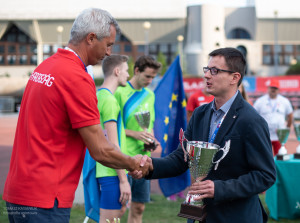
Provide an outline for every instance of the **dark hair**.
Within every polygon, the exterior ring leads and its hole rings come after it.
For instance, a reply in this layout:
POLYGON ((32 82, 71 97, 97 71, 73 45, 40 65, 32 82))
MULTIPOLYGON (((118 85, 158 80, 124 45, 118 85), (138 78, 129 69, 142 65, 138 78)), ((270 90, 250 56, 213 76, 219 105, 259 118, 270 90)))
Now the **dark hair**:
POLYGON ((246 61, 242 53, 238 50, 237 49, 228 47, 229 48, 223 48, 217 49, 211 52, 211 53, 208 55, 212 57, 221 55, 222 56, 225 58, 226 64, 228 66, 229 70, 240 73, 241 75, 241 77, 238 83, 238 87, 242 82, 243 78, 245 74, 246 66, 246 61))
POLYGON ((124 62, 127 62, 128 60, 128 56, 124 55, 112 55, 105 57, 105 58, 102 62, 102 68, 104 76, 106 77, 111 75, 115 67, 118 66, 124 62))
POLYGON ((162 64, 156 61, 155 60, 152 56, 142 56, 140 57, 139 57, 135 63, 134 68, 135 71, 135 68, 139 68, 137 69, 141 72, 143 72, 147 67, 152 68, 156 70, 160 69, 161 65, 162 64))

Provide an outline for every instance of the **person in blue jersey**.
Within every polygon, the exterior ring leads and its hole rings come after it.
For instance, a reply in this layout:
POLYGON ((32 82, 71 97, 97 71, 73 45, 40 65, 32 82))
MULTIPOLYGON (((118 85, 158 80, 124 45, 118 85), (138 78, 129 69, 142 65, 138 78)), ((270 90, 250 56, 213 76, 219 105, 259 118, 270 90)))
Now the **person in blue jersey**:
MULTIPOLYGON (((149 145, 151 140, 152 142, 156 140, 153 134, 153 128, 155 117, 154 107, 155 97, 154 93, 149 89, 147 87, 152 81, 157 74, 161 66, 152 56, 142 56, 135 62, 134 69, 134 75, 126 85, 125 87, 120 87, 115 91, 115 96, 120 105, 126 134, 126 144, 128 155, 133 156, 139 154, 151 156, 151 151, 145 150, 145 146, 149 145), (145 131, 138 123, 134 114, 141 111, 150 111, 150 123, 147 131, 145 131)), ((132 195, 132 200, 128 217, 128 222, 135 223, 141 223, 143 214, 145 207, 145 203, 150 201, 150 184, 149 180, 141 179, 137 180, 127 176, 131 185, 132 195)))
MULTIPOLYGON (((102 68, 104 76, 104 81, 97 93, 98 105, 100 116, 100 122, 109 141, 122 151, 126 155, 126 137, 121 115, 119 104, 113 95, 118 86, 125 86, 128 78, 129 78, 127 60, 128 62, 128 57, 124 55, 112 55, 105 58, 102 63, 102 68)), ((107 218, 111 222, 113 222, 114 218, 121 218, 126 210, 126 203, 130 204, 131 198, 131 190, 130 185, 127 179, 127 174, 125 169, 118 169, 116 170, 105 166, 99 163, 96 163, 96 175, 100 188, 101 193, 100 200, 100 223, 106 223, 107 218)))
MULTIPOLYGON (((207 92, 214 96, 214 101, 196 108, 189 122, 184 135, 188 141, 203 141, 213 143, 218 145, 224 148, 225 143, 230 140, 230 148, 226 156, 219 164, 216 170, 213 166, 206 177, 193 183, 189 190, 188 194, 195 194, 200 195, 194 200, 202 200, 206 206, 206 223, 263 223, 267 222, 268 217, 260 201, 258 194, 265 191, 275 183, 276 177, 276 171, 273 157, 269 131, 267 123, 256 111, 251 105, 244 100, 238 89, 245 74, 246 61, 242 53, 234 48, 222 48, 212 51, 209 55, 210 57, 207 66, 203 68, 206 85, 205 86, 207 92)), ((147 162, 150 163, 150 173, 146 175, 146 179, 152 179, 172 177, 182 174, 188 169, 188 163, 184 159, 184 153, 180 144, 179 147, 171 154, 163 158, 148 158, 147 162)), ((142 176, 133 172, 131 175, 138 178, 142 176)), ((222 152, 216 155, 216 159, 220 158, 222 152)), ((194 220, 188 220, 188 222, 194 222, 194 220)))

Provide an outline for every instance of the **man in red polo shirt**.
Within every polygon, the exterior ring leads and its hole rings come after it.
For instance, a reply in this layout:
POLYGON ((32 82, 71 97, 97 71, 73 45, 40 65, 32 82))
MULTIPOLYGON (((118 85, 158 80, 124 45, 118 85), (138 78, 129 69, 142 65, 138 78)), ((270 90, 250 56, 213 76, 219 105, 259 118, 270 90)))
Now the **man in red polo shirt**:
POLYGON ((119 27, 115 19, 106 11, 99 9, 92 8, 83 11, 76 19, 72 27, 70 39, 68 45, 65 49, 59 49, 57 53, 40 64, 33 72, 30 77, 23 96, 14 142, 9 171, 4 189, 3 198, 7 203, 9 222, 27 222, 33 223, 37 222, 62 223, 69 222, 70 212, 83 164, 86 145, 92 157, 97 161, 109 167, 117 169, 139 170, 141 156, 132 158, 123 154, 106 140, 100 125, 95 85, 93 80, 86 70, 86 66, 98 64, 106 55, 110 55, 112 46, 115 40, 116 32, 119 32, 119 27))
POLYGON ((187 104, 187 121, 189 121, 191 117, 194 110, 198 107, 204 104, 210 103, 214 98, 215 97, 211 95, 207 93, 206 93, 205 89, 201 89, 192 94, 189 98, 187 104))

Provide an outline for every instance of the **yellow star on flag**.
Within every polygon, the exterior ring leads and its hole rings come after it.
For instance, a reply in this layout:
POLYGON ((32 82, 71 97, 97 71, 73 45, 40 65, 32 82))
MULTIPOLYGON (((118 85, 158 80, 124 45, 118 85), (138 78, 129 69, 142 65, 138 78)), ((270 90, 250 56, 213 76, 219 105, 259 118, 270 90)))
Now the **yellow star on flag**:
POLYGON ((181 104, 182 104, 182 107, 186 107, 187 104, 185 99, 184 99, 181 104))
POLYGON ((169 121, 169 117, 166 116, 164 121, 166 126, 167 124, 168 126, 169 121))
POLYGON ((167 134, 164 134, 164 141, 167 142, 168 136, 167 134))
POLYGON ((177 101, 177 98, 179 96, 173 93, 172 94, 172 101, 177 101))
POLYGON ((169 107, 171 110, 172 106, 172 102, 170 102, 169 107))

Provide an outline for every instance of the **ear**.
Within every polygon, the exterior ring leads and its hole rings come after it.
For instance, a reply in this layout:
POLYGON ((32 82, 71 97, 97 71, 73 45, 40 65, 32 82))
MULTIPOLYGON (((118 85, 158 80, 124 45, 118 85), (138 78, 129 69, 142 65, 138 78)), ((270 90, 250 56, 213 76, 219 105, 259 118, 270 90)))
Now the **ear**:
POLYGON ((89 45, 93 44, 94 41, 98 39, 97 38, 96 34, 92 32, 93 33, 89 33, 86 37, 86 40, 89 45))
POLYGON ((134 70, 134 75, 140 72, 139 71, 138 67, 137 66, 134 70))
POLYGON ((120 73, 120 71, 119 67, 115 67, 114 70, 114 74, 118 77, 120 73))
POLYGON ((232 74, 233 78, 232 80, 232 84, 237 84, 241 78, 241 74, 237 72, 236 72, 232 74))

